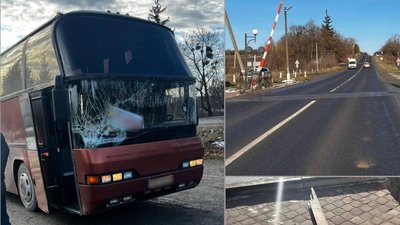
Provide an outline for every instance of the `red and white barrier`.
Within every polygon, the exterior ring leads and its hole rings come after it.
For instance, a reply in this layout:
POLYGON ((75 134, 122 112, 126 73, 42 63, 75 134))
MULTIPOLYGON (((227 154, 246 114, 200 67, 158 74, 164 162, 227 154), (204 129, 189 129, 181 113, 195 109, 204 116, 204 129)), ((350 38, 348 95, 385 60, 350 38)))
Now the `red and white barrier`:
POLYGON ((277 14, 275 18, 271 32, 267 43, 265 47, 265 50, 262 59, 258 68, 259 72, 265 65, 266 58, 269 48, 270 48, 270 44, 272 40, 273 35, 277 24, 282 7, 283 3, 283 0, 281 0, 278 9, 277 14))

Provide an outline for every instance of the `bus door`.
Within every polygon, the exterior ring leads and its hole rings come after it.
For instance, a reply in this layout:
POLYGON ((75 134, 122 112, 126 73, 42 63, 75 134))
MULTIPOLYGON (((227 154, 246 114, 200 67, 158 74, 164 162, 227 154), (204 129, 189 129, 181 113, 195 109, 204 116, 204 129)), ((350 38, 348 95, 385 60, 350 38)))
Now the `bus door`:
POLYGON ((43 178, 40 160, 38 150, 38 146, 36 137, 33 117, 32 112, 31 102, 30 98, 28 94, 24 94, 19 97, 20 103, 21 115, 23 120, 24 126, 27 145, 27 153, 29 161, 30 166, 31 167, 27 169, 30 170, 34 185, 35 189, 36 196, 39 208, 45 212, 49 213, 49 207, 43 178))
POLYGON ((40 167, 35 169, 41 169, 42 181, 44 183, 45 191, 47 195, 47 200, 49 205, 55 208, 73 208, 73 210, 68 210, 77 213, 80 211, 78 205, 76 193, 75 178, 73 170, 70 148, 68 130, 67 125, 64 124, 54 123, 53 114, 51 89, 46 89, 30 93, 29 97, 31 107, 34 130, 36 137, 35 139, 37 148, 35 157, 39 159, 40 167))

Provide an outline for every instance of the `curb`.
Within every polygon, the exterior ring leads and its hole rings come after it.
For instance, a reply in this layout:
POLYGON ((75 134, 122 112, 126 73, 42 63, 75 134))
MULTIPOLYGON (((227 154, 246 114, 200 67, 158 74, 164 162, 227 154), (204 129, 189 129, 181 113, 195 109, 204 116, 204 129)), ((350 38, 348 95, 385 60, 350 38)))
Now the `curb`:
POLYGON ((201 128, 210 127, 219 127, 224 126, 224 116, 215 116, 213 117, 207 117, 199 118, 199 124, 196 126, 201 128))
MULTIPOLYGON (((285 179, 284 186, 285 190, 299 190, 312 188, 320 188, 337 186, 350 185, 373 183, 383 183, 386 178, 378 177, 314 177, 310 178, 304 177, 298 178, 291 178, 285 179)), ((230 187, 232 188, 226 186, 226 198, 241 195, 246 195, 260 193, 272 192, 276 192, 278 184, 276 179, 260 184, 244 186, 230 187)))

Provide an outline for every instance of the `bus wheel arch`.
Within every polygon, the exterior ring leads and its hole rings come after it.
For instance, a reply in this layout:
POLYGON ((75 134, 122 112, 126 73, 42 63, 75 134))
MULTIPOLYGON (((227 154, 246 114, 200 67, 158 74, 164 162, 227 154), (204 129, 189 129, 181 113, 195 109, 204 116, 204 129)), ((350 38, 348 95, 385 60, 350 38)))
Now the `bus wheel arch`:
POLYGON ((16 159, 15 161, 14 159, 13 166, 13 174, 14 182, 18 193, 18 171, 20 166, 23 162, 23 160, 20 160, 16 159))
POLYGON ((19 196, 22 202, 26 209, 30 211, 36 211, 38 207, 36 195, 34 186, 31 175, 28 170, 24 163, 21 162, 18 169, 17 178, 17 188, 19 196))

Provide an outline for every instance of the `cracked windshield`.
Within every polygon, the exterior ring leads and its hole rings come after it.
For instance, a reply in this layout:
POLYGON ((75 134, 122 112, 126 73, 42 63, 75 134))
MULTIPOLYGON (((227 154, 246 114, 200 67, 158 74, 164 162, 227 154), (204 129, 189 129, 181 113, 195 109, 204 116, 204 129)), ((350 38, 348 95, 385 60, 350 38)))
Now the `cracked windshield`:
POLYGON ((89 148, 94 148, 100 145, 110 143, 115 145, 119 144, 128 138, 132 138, 139 136, 156 128, 195 124, 197 119, 195 105, 194 84, 187 82, 143 81, 120 81, 98 80, 84 80, 77 84, 70 85, 69 89, 72 111, 72 129, 73 133, 78 135, 81 142, 78 146, 89 148))

